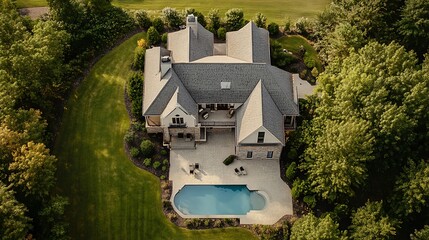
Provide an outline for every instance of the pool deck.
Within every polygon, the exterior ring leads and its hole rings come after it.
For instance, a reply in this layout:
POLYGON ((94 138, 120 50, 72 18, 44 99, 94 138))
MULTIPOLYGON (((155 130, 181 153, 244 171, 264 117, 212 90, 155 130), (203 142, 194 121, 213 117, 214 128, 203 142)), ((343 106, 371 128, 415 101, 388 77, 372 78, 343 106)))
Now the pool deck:
POLYGON ((280 166, 278 160, 236 160, 228 166, 223 165, 223 160, 228 156, 235 153, 234 132, 216 132, 207 134, 207 142, 197 144, 195 150, 171 150, 170 155, 170 179, 173 183, 172 197, 171 200, 173 203, 175 194, 185 185, 191 185, 202 184, 212 185, 216 184, 245 185, 251 190, 258 190, 266 199, 266 206, 263 210, 251 211, 246 215, 184 215, 172 204, 177 213, 184 218, 194 218, 198 217, 203 218, 240 218, 240 224, 263 224, 270 225, 276 223, 279 219, 285 215, 292 215, 293 213, 291 192, 289 187, 280 177, 280 166), (200 171, 196 171, 195 175, 189 174, 189 164, 200 163, 200 171), (247 172, 247 175, 237 176, 233 169, 243 166, 247 172))

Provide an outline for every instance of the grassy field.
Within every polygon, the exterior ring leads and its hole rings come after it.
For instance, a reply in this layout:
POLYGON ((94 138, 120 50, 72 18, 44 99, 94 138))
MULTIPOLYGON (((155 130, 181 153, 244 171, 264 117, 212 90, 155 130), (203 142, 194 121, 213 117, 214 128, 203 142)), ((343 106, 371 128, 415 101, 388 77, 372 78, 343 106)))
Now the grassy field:
POLYGON ((251 239, 255 238, 249 231, 239 228, 194 231, 178 228, 166 219, 161 211, 160 184, 158 179, 149 173, 136 167, 128 160, 124 151, 123 136, 129 126, 129 121, 124 103, 124 83, 131 73, 129 68, 137 40, 145 36, 142 33, 134 36, 106 55, 94 66, 89 75, 72 95, 67 105, 61 129, 54 151, 58 158, 60 164, 58 174, 59 185, 57 191, 69 197, 71 203, 66 212, 66 217, 69 222, 72 239, 215 239, 251 239))
MULTIPOLYGON (((174 7, 180 10, 189 7, 194 8, 206 14, 211 8, 218 8, 223 16, 225 11, 231 8, 242 8, 244 11, 246 19, 251 19, 257 12, 261 12, 267 16, 269 22, 276 22, 282 25, 286 16, 292 19, 292 20, 301 17, 313 17, 324 9, 332 0, 308 0, 304 1, 300 0, 205 0, 196 1, 184 0, 113 0, 114 5, 129 9, 161 10, 163 8, 167 6, 174 7)), ((46 0, 17 0, 18 7, 24 7, 41 6, 46 5, 46 0)))
POLYGON ((308 40, 301 36, 297 35, 287 35, 289 36, 284 36, 276 40, 277 41, 282 45, 282 47, 295 54, 298 54, 301 44, 306 50, 306 52, 309 56, 309 58, 313 59, 318 70, 321 71, 322 69, 322 64, 320 59, 319 59, 317 51, 314 48, 308 41, 308 40))

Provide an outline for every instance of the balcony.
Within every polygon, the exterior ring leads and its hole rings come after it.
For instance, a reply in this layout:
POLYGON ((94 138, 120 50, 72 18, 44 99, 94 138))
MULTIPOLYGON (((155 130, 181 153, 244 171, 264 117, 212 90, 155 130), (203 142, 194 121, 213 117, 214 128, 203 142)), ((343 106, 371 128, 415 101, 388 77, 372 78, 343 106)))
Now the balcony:
POLYGON ((170 123, 169 126, 169 128, 186 128, 187 127, 186 123, 180 124, 174 124, 170 123))
POLYGON ((230 113, 229 115, 229 110, 220 110, 210 111, 210 109, 206 108, 199 113, 199 123, 203 126, 209 126, 230 127, 234 127, 236 122, 236 117, 234 113, 231 117, 230 113), (208 117, 206 119, 202 116, 208 113, 208 117))

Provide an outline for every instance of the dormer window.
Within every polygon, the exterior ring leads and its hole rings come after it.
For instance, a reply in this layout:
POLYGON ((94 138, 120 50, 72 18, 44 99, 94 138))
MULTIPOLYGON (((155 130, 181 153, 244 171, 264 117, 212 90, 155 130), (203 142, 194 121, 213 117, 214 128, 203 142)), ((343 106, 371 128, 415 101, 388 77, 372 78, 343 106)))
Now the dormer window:
POLYGON ((221 82, 221 89, 224 90, 229 90, 231 86, 231 82, 221 82))

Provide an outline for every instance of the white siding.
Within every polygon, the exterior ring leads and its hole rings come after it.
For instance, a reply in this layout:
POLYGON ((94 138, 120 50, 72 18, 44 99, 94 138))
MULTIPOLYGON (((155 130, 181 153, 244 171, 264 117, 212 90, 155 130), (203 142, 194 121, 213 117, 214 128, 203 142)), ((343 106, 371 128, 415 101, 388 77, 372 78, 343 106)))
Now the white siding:
POLYGON ((186 114, 181 108, 182 107, 178 106, 170 113, 164 117, 161 118, 161 125, 164 126, 168 127, 169 125, 173 123, 172 120, 173 117, 181 117, 184 119, 184 123, 186 123, 187 127, 194 127, 196 124, 196 119, 191 115, 186 114))

